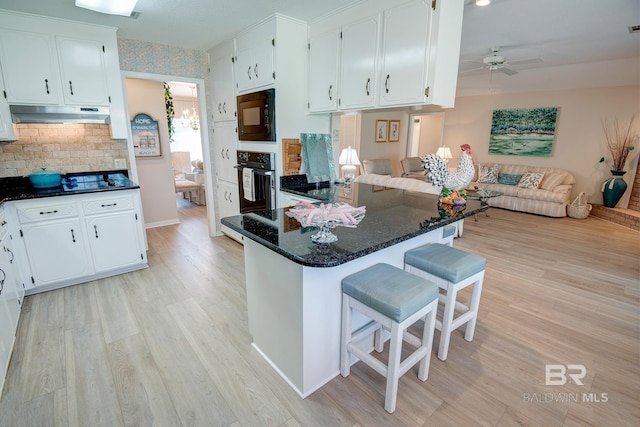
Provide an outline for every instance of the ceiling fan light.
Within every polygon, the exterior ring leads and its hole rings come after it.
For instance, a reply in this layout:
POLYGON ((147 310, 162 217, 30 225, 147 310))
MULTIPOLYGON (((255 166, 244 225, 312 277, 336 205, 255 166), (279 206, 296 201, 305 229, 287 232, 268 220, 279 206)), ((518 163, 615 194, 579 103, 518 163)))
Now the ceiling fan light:
POLYGON ((129 16, 131 15, 138 0, 75 0, 75 6, 102 13, 114 15, 129 16))
POLYGON ((490 4, 490 0, 476 0, 476 2, 475 2, 477 6, 486 6, 490 4))

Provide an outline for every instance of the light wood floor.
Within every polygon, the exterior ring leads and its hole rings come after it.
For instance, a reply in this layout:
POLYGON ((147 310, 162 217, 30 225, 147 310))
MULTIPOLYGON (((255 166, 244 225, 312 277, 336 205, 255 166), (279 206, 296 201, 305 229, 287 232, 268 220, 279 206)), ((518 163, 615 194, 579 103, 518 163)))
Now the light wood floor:
POLYGON ((253 349, 247 327, 242 246, 225 237, 208 238, 203 206, 181 210, 182 224, 148 230, 150 269, 27 297, 0 408, 0 426, 415 426, 632 426, 640 420, 640 309, 640 234, 598 219, 556 219, 492 209, 490 219, 480 214, 478 222, 466 220, 464 235, 454 246, 486 256, 488 263, 475 339, 470 343, 463 340, 462 331, 454 332, 447 362, 432 358, 429 380, 422 384, 416 377, 416 367, 401 378, 396 412, 391 416, 383 410, 384 379, 358 362, 348 378, 337 377, 305 400, 300 399, 253 349), (583 364, 587 371, 582 385, 545 386, 545 364, 583 364))

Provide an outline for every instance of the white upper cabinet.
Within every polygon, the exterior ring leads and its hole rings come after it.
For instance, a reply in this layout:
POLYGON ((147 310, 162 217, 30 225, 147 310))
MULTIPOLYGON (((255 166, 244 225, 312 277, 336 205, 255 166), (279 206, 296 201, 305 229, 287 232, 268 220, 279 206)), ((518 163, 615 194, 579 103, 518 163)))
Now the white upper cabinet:
MULTIPOLYGON (((309 34, 322 34, 333 29, 341 29, 341 63, 336 66, 339 71, 340 98, 337 107, 325 106, 315 109, 310 99, 309 112, 380 108, 430 104, 448 107, 454 106, 458 69, 464 0, 439 0, 435 1, 413 0, 369 0, 368 2, 358 3, 310 24, 309 34)), ((319 78, 310 69, 309 74, 311 89, 320 92, 319 78)))
POLYGON ((339 33, 336 29, 321 34, 309 37, 309 101, 308 107, 310 112, 315 112, 336 111, 338 104, 338 51, 339 33))
POLYGON ((379 106, 408 105, 426 102, 427 72, 427 53, 431 6, 421 1, 417 1, 398 6, 385 11, 383 16, 382 47, 380 62, 381 74, 379 90, 380 95, 379 106))
POLYGON ((234 52, 233 41, 223 44, 212 53, 211 70, 210 78, 212 91, 213 118, 214 122, 236 120, 236 103, 234 81, 234 69, 233 65, 234 59, 234 52))
POLYGON ((56 105, 60 103, 59 92, 59 74, 56 69, 56 64, 54 60, 54 52, 51 47, 51 39, 50 35, 22 31, 0 30, 0 62, 5 83, 5 89, 7 96, 7 101, 11 104, 47 104, 56 105))
POLYGON ((216 172, 219 180, 224 180, 230 182, 237 183, 237 170, 233 167, 237 164, 236 143, 237 136, 235 122, 227 122, 215 126, 213 136, 213 146, 215 157, 216 172))
POLYGON ((9 105, 6 99, 6 92, 2 76, 2 73, 0 73, 0 91, 2 91, 2 96, 0 96, 0 141, 15 141, 15 133, 10 114, 9 105))
POLYGON ((259 26, 240 36, 236 40, 236 46, 235 69, 236 83, 238 92, 249 91, 273 84, 275 79, 275 61, 274 57, 275 35, 275 20, 270 20, 259 26))
POLYGON ((371 107, 375 106, 376 72, 377 53, 378 47, 379 21, 378 15, 374 15, 357 22, 342 26, 341 66, 340 83, 340 96, 339 105, 341 109, 350 109, 371 107))
POLYGON ((62 89, 65 104, 74 105, 86 105, 109 106, 109 93, 106 80, 106 74, 103 57, 104 44, 98 41, 84 40, 71 38, 57 37, 56 41, 61 73, 62 89))
POLYGON ((112 139, 127 139, 129 134, 129 119, 125 113, 124 98, 117 43, 116 28, 65 21, 7 11, 0 11, 0 63, 8 104, 35 105, 58 105, 102 107, 109 107, 112 139))

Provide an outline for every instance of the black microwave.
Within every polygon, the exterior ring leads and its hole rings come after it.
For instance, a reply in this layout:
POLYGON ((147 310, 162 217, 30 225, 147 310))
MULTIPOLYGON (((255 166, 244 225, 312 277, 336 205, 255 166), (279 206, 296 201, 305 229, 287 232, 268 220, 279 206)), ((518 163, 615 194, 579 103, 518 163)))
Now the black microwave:
POLYGON ((268 89, 261 91, 237 96, 238 132, 239 141, 259 141, 276 142, 275 123, 275 89, 268 89))

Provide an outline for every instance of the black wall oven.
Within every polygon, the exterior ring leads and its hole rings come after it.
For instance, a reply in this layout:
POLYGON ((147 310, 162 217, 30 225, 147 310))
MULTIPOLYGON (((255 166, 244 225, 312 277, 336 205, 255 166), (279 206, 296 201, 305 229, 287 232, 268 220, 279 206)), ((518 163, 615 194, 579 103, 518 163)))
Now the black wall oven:
POLYGON ((275 124, 275 88, 237 96, 238 132, 238 137, 240 141, 259 141, 272 142, 276 141, 275 124))
POLYGON ((237 151, 237 165, 235 166, 238 174, 239 196, 240 213, 245 213, 263 211, 270 211, 276 209, 276 187, 275 154, 267 152, 241 151, 237 151))

